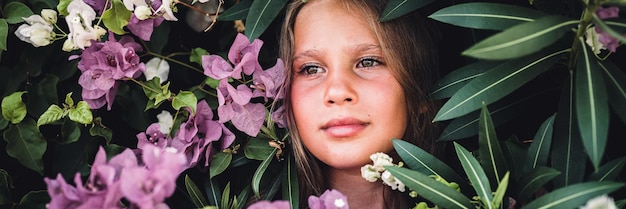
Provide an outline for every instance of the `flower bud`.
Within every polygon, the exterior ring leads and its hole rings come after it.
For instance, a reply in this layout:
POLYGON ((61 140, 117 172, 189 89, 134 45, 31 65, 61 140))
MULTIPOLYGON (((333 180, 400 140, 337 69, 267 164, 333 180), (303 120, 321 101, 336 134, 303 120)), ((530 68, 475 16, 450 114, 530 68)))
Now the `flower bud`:
POLYGON ((135 16, 140 20, 144 20, 150 18, 152 14, 152 12, 150 8, 146 6, 137 6, 134 11, 135 16))
POLYGON ((41 14, 42 18, 47 22, 51 24, 55 24, 57 21, 57 13, 55 10, 49 9, 42 9, 41 14))
POLYGON ((72 40, 68 38, 64 43, 62 49, 63 51, 70 52, 74 50, 78 49, 78 48, 72 40))
POLYGON ((97 25, 94 26, 96 36, 99 37, 100 37, 106 34, 108 32, 105 29, 97 25))
POLYGON ((34 28, 31 32, 30 40, 34 46, 46 46, 52 43, 53 35, 54 34, 45 29, 41 28, 34 28))

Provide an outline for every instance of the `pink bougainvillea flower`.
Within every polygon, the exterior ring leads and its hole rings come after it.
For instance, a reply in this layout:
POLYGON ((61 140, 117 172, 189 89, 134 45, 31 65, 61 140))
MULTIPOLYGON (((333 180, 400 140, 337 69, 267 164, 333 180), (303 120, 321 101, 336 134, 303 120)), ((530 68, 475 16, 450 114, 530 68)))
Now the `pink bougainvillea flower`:
POLYGON ((217 108, 220 123, 224 123, 230 120, 234 126, 239 130, 251 136, 256 136, 260 130, 265 118, 265 108, 263 104, 257 103, 250 103, 250 99, 252 98, 252 92, 246 85, 239 85, 236 89, 229 84, 227 80, 221 80, 217 89, 219 107, 217 108))
POLYGON ((308 202, 310 209, 349 209, 348 203, 347 201, 347 197, 338 191, 333 189, 334 190, 327 190, 319 197, 313 196, 309 196, 308 202))
POLYGON ((71 185, 67 184, 65 180, 61 174, 58 174, 56 179, 52 179, 45 177, 44 180, 47 186, 47 191, 50 197, 51 201, 47 204, 47 208, 52 209, 57 209, 74 208, 78 207, 81 203, 81 199, 78 194, 78 191, 71 185))
POLYGON ((285 78, 285 70, 284 63, 281 59, 277 59, 276 64, 272 67, 268 69, 264 70, 257 71, 253 74, 253 78, 254 84, 250 87, 255 88, 254 97, 260 96, 264 96, 266 103, 268 98, 282 99, 282 94, 279 94, 280 87, 283 83, 285 78))
POLYGON ((271 201, 263 200, 265 201, 259 201, 247 207, 247 209, 290 209, 290 205, 288 201, 283 200, 271 201))
MULTIPOLYGON (((135 15, 137 14, 133 14, 130 19, 127 27, 129 31, 141 39, 145 41, 150 41, 154 28, 158 27, 165 19, 162 15, 153 15, 146 19, 142 20, 135 15)), ((151 2, 151 8, 158 8, 162 5, 160 0, 155 0, 151 2)))
POLYGON ((214 79, 219 80, 231 77, 237 79, 241 79, 242 77, 241 73, 248 75, 250 75, 256 71, 263 70, 258 61, 258 55, 263 44, 262 40, 256 39, 251 43, 245 35, 239 33, 236 37, 234 42, 229 51, 228 56, 230 63, 218 55, 206 55, 202 56, 202 65, 204 70, 204 74, 214 79))
MULTIPOLYGON (((616 50, 620 43, 618 39, 612 36, 605 32, 600 28, 595 26, 595 30, 598 34, 598 41, 607 49, 612 52, 616 52, 616 50)), ((604 19, 617 18, 619 15, 619 7, 614 6, 616 7, 600 7, 596 10, 596 14, 600 19, 604 19)), ((626 37, 626 33, 621 35, 625 37, 626 37)))

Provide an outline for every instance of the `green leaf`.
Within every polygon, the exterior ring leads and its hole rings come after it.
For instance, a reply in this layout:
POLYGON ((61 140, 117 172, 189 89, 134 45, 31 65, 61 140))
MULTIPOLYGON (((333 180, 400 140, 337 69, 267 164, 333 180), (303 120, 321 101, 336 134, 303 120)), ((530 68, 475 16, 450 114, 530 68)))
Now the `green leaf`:
POLYGON ((19 205, 15 208, 18 209, 47 209, 46 205, 50 202, 50 198, 47 191, 30 191, 25 195, 21 198, 19 205))
POLYGON ((187 194, 196 207, 199 208, 208 205, 207 200, 203 197, 202 193, 197 186, 191 179, 188 175, 185 175, 184 181, 187 192, 187 194))
POLYGON ((607 92, 610 99, 608 100, 614 112, 621 118, 622 122, 626 123, 626 108, 624 108, 626 105, 626 74, 621 70, 614 64, 608 60, 604 60, 597 63, 604 73, 604 78, 607 86, 607 92))
POLYGON ((503 199, 507 191, 509 180, 510 173, 508 170, 504 175, 502 179, 498 184, 498 186, 494 194, 494 196, 492 204, 495 208, 502 208, 502 205, 503 199))
POLYGON ((509 61, 486 72, 481 76, 473 79, 460 90, 453 95, 441 108, 433 121, 441 121, 459 117, 476 110, 480 109, 483 103, 490 104, 507 95, 545 71, 560 59, 562 54, 566 53, 569 50, 562 50, 557 52, 547 51, 519 59, 509 61))
POLYGON ((517 25, 506 30, 491 36, 483 40, 461 53, 464 55, 476 58, 494 60, 500 60, 516 58, 534 53, 557 41, 562 35, 578 23, 578 21, 570 20, 560 16, 545 16, 534 21, 517 25))
POLYGON ((587 182, 585 183, 581 183, 558 189, 543 195, 521 208, 524 209, 548 209, 552 208, 556 209, 563 208, 576 208, 586 203, 590 199, 603 194, 607 194, 624 186, 624 183, 604 182, 587 182))
POLYGON ((133 13, 126 8, 121 0, 111 0, 112 4, 110 9, 104 11, 101 18, 105 26, 111 31, 118 35, 122 35, 126 33, 123 28, 128 24, 132 14, 133 13))
POLYGON ((213 156, 213 160, 211 162, 209 170, 210 178, 212 178, 220 174, 227 169, 229 165, 232 160, 232 154, 230 153, 222 152, 218 152, 213 156))
POLYGON ((552 146, 551 153, 551 167, 561 172, 562 175, 557 176, 553 181, 554 186, 558 188, 581 182, 585 174, 586 163, 578 163, 581 162, 586 162, 587 158, 582 143, 576 120, 574 95, 575 93, 573 88, 574 84, 574 80, 573 73, 569 73, 565 79, 560 98, 554 124, 553 139, 552 143, 559 146, 552 146))
POLYGON ((260 183, 263 176, 267 168, 274 158, 278 150, 277 148, 274 148, 273 152, 268 155, 261 163, 256 170, 253 176, 252 183, 252 189, 256 197, 260 197, 260 183))
POLYGON ((38 81, 31 81, 31 85, 26 85, 26 91, 29 92, 28 96, 27 111, 30 115, 34 116, 38 116, 44 113, 48 107, 52 104, 58 103, 57 88, 58 83, 59 79, 55 75, 49 74, 45 74, 45 76, 42 80, 38 81))
POLYGON ((282 181, 282 198, 288 200, 290 204, 290 208, 299 208, 299 187, 298 182, 297 169, 295 163, 295 158, 290 155, 286 157, 285 166, 281 175, 282 181))
POLYGON ((89 130, 90 135, 93 136, 100 136, 104 138, 107 145, 111 143, 113 132, 110 128, 107 127, 102 124, 102 118, 100 117, 96 117, 92 126, 89 130))
POLYGON ((73 1, 71 0, 59 0, 59 2, 56 8, 57 8, 57 10, 61 16, 65 16, 69 15, 69 12, 67 10, 68 5, 73 1))
POLYGON ((609 162, 600 167, 598 170, 590 174, 588 178, 591 181, 612 181, 616 179, 622 171, 623 168, 626 163, 626 157, 620 157, 609 162))
POLYGON ((538 10, 507 4, 480 2, 474 2, 455 5, 441 9, 430 15, 429 18, 454 25, 469 28, 480 29, 503 30, 522 23, 531 22, 545 14, 538 10))
POLYGON ((451 72, 438 81, 434 86, 435 88, 429 96, 433 99, 438 99, 449 98, 471 80, 482 75, 485 72, 493 68, 502 63, 503 62, 482 61, 469 64, 464 66, 451 72))
POLYGON ((71 96, 72 96, 72 92, 70 92, 66 94, 65 100, 65 104, 66 104, 71 107, 72 106, 74 106, 74 101, 71 96))
POLYGON ((3 118, 5 117, 0 117, 0 130, 1 130, 5 129, 8 125, 8 121, 5 119, 3 118))
POLYGON ((70 120, 65 119, 63 122, 61 129, 61 136, 62 138, 61 143, 66 144, 76 142, 79 138, 81 134, 81 132, 79 128, 76 123, 70 120))
POLYGON ((554 122, 555 115, 553 115, 544 121, 536 133, 530 146, 528 150, 525 165, 524 171, 528 171, 532 169, 536 168, 540 166, 545 166, 547 163, 548 157, 550 153, 550 149, 552 144, 552 137, 554 122))
POLYGON ((508 170, 500 144, 496 134, 495 127, 490 115, 489 111, 485 105, 483 105, 479 119, 479 149, 480 163, 483 167, 487 176, 492 183, 497 183, 502 181, 501 178, 507 170, 508 170))
POLYGON ((395 150, 402 160, 408 167, 425 175, 436 175, 441 177, 450 182, 455 182, 461 185, 466 182, 456 171, 440 160, 434 156, 417 146, 406 141, 397 139, 391 139, 395 150))
POLYGON ((225 187, 222 194, 222 198, 221 203, 222 201, 222 206, 225 208, 230 208, 230 191, 231 189, 230 182, 228 182, 225 187))
POLYGON ((280 188, 281 182, 282 182, 280 178, 276 177, 271 181, 271 183, 267 189, 265 189, 261 198, 263 200, 269 200, 267 201, 274 199, 274 197, 277 192, 280 188))
POLYGON ((90 108, 86 101, 81 101, 79 102, 78 102, 75 108, 73 108, 69 109, 69 116, 70 120, 83 124, 91 124, 93 121, 93 116, 90 108))
POLYGON ((222 193, 220 188, 216 181, 212 179, 207 175, 205 175, 206 177, 204 182, 205 190, 207 193, 208 201, 209 205, 213 205, 218 207, 216 208, 221 208, 221 203, 222 193))
POLYGON ((218 16, 217 21, 227 21, 242 20, 247 18, 249 11, 253 1, 251 0, 243 0, 229 8, 222 13, 218 16))
POLYGON ((434 0, 391 0, 386 6, 382 13, 379 21, 384 22, 401 16, 407 14, 424 6, 432 2, 434 0))
POLYGON ((480 199, 483 204, 489 208, 493 207, 491 204, 493 198, 490 184, 484 171, 477 160, 472 156, 470 152, 454 141, 455 149, 460 162, 471 183, 473 187, 480 199))
POLYGON ((7 49, 7 45, 8 29, 8 25, 6 19, 0 18, 0 50, 6 51, 7 49))
POLYGON ((269 26, 275 18, 281 11, 284 6, 287 2, 287 0, 267 0, 265 1, 253 1, 247 16, 246 19, 246 27, 245 34, 249 39, 251 41, 258 38, 269 26))
POLYGON ((510 166, 508 167, 513 175, 514 179, 518 179, 522 176, 522 172, 523 164, 518 162, 523 162, 525 159, 527 151, 527 146, 521 143, 515 135, 513 135, 506 140, 503 147, 503 151, 505 155, 506 160, 510 166))
POLYGON ((516 185, 519 187, 514 189, 517 196, 516 200, 520 202, 526 202, 528 198, 535 194, 538 190, 551 180, 560 174, 560 172, 554 169, 542 166, 534 168, 529 172, 527 174, 523 175, 516 185))
MULTIPOLYGON (((246 187, 241 190, 241 191, 237 197, 238 199, 243 200, 248 200, 251 189, 250 190, 250 185, 246 185, 246 187)), ((238 204, 237 207, 237 209, 243 209, 248 205, 244 204, 238 204)))
POLYGON ((202 65, 202 57, 203 55, 207 55, 209 54, 208 51, 202 48, 193 48, 191 51, 191 56, 190 54, 189 61, 191 62, 198 63, 196 64, 202 65))
POLYGON ((13 203, 12 199, 11 190, 13 187, 13 185, 11 177, 4 169, 0 169, 0 205, 3 205, 13 203))
POLYGON ((606 87, 601 70, 596 61, 592 51, 587 48, 585 41, 581 38, 579 42, 579 49, 575 79, 575 85, 576 95, 575 93, 577 119, 579 128, 585 149, 589 158, 596 169, 599 167, 606 146, 607 140, 609 122, 608 101, 606 87))
POLYGON ((14 1, 5 5, 4 10, 5 14, 6 22, 10 24, 15 24, 20 23, 25 21, 21 18, 26 18, 34 14, 29 7, 22 3, 20 2, 14 1))
POLYGON ((27 118, 20 123, 10 126, 9 129, 4 132, 3 137, 5 141, 7 141, 6 151, 8 155, 18 160, 24 166, 37 172, 43 176, 43 162, 42 158, 47 146, 47 142, 38 130, 35 122, 33 119, 27 118))
POLYGON ((264 160, 270 153, 274 151, 274 147, 270 146, 269 143, 268 139, 260 138, 250 138, 246 144, 245 143, 244 150, 243 150, 246 157, 246 158, 250 159, 259 160, 264 160))
POLYGON ((53 104, 38 118, 37 123, 38 128, 39 126, 53 123, 59 120, 63 117, 64 113, 63 109, 61 109, 58 105, 54 104, 53 104))
POLYGON ((8 96, 4 97, 1 103, 2 113, 3 117, 10 122, 14 124, 20 123, 25 117, 27 113, 26 106, 22 100, 22 95, 27 92, 24 91, 20 92, 15 92, 8 96))
POLYGON ((474 208, 470 200, 461 193, 451 188, 446 185, 431 178, 419 172, 408 169, 395 166, 384 166, 394 177, 398 179, 411 189, 417 192, 422 197, 432 202, 438 206, 444 208, 460 208, 465 209, 474 208))
POLYGON ((622 34, 623 32, 621 33, 615 30, 608 25, 609 24, 620 26, 624 28, 626 28, 626 23, 622 22, 606 22, 598 17, 598 16, 594 14, 592 19, 594 24, 598 26, 603 31, 608 34, 612 37, 618 40, 622 43, 626 43, 626 39, 622 34))
POLYGON ((188 107, 192 109, 192 114, 195 114, 197 103, 197 98, 192 92, 186 91, 181 91, 173 98, 172 103, 172 107, 177 110, 179 110, 184 107, 188 107))

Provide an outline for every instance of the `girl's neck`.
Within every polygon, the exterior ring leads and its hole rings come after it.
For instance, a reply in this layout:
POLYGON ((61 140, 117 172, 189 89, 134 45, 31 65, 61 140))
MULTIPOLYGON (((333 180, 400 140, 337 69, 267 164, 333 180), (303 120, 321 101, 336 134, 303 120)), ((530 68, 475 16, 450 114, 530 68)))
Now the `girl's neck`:
POLYGON ((384 193, 387 197, 390 192, 383 192, 386 186, 381 182, 376 182, 372 183, 367 181, 361 177, 360 169, 343 170, 339 169, 328 168, 327 172, 328 178, 328 183, 330 187, 339 191, 347 196, 350 208, 369 209, 380 209, 385 208, 385 200, 384 193))

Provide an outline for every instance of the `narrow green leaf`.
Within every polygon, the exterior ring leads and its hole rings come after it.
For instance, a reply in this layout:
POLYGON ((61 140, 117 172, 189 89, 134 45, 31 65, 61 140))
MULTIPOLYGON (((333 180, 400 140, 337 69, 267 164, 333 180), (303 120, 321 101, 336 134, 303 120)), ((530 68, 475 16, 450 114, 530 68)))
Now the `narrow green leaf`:
POLYGON ((184 107, 190 107, 192 110, 192 114, 195 114, 197 103, 197 98, 192 92, 186 91, 181 91, 173 98, 172 103, 172 107, 177 110, 179 110, 184 107))
POLYGON ((38 130, 35 122, 33 119, 27 118, 20 123, 10 126, 8 130, 5 131, 3 135, 4 140, 7 141, 6 151, 8 155, 18 160, 24 166, 37 172, 43 176, 43 162, 42 158, 47 148, 47 142, 38 130))
POLYGON ((53 104, 38 118, 37 123, 38 128, 39 126, 53 123, 59 120, 63 117, 64 113, 63 109, 61 109, 58 105, 54 104, 53 104))
POLYGON ((386 6, 382 13, 379 21, 384 22, 401 16, 407 14, 424 6, 432 2, 434 0, 391 0, 386 6))
POLYGON ((529 148, 527 154, 524 171, 528 171, 532 169, 536 168, 540 166, 545 166, 547 163, 548 157, 550 153, 550 149, 552 144, 552 137, 554 122, 555 114, 546 119, 537 131, 529 148))
POLYGON ((212 179, 207 175, 206 174, 206 178, 204 180, 204 184, 205 190, 207 193, 207 197, 209 205, 217 206, 217 208, 222 208, 221 202, 222 194, 221 190, 218 185, 216 181, 212 179))
POLYGON ((104 11, 101 18, 105 26, 111 31, 118 35, 122 35, 126 33, 123 28, 128 24, 132 14, 132 11, 127 10, 122 0, 111 0, 112 4, 110 9, 104 11))
POLYGON ((15 209, 45 209, 47 208, 47 204, 50 202, 50 198, 47 191, 31 191, 24 195, 15 209))
POLYGON ((269 143, 268 139, 254 138, 250 138, 246 144, 245 143, 244 148, 243 150, 246 157, 246 158, 250 159, 259 160, 264 160, 270 153, 274 151, 274 147, 270 146, 269 143))
POLYGON ((269 26, 271 23, 281 11, 287 2, 287 0, 267 0, 265 1, 253 1, 246 18, 246 27, 245 34, 249 39, 251 41, 258 38, 269 26))
POLYGON ((243 0, 229 8, 223 12, 218 16, 217 21, 228 21, 241 20, 246 19, 253 1, 251 0, 243 0))
POLYGON ((288 200, 290 204, 290 208, 299 208, 299 187, 298 182, 297 169, 295 163, 295 158, 291 155, 286 156, 286 160, 285 165, 283 171, 281 175, 282 181, 282 198, 288 200))
POLYGON ((587 48, 585 41, 581 38, 579 42, 579 49, 575 80, 575 85, 576 95, 575 93, 577 118, 579 128, 585 149, 589 157, 596 170, 599 166, 606 146, 608 131, 609 121, 608 102, 606 88, 601 70, 596 61, 592 51, 587 48))
POLYGON ((558 188, 581 182, 584 179, 586 163, 579 162, 586 162, 587 158, 584 152, 582 141, 576 120, 574 94, 574 80, 573 73, 569 73, 565 79, 560 98, 554 124, 553 143, 559 146, 552 146, 551 153, 551 167, 561 172, 561 175, 557 176, 553 181, 554 186, 558 188))
POLYGON ((73 108, 69 109, 69 113, 68 115, 71 120, 82 124, 91 124, 93 121, 93 115, 89 106, 86 101, 82 101, 78 102, 75 108, 73 108))
POLYGON ((500 60, 516 58, 534 53, 550 45, 555 42, 566 32, 570 30, 573 26, 577 25, 578 21, 570 20, 560 16, 545 16, 534 21, 517 25, 489 37, 483 40, 461 53, 464 55, 476 58, 494 60, 500 60))
POLYGON ((510 136, 505 142, 503 146, 503 150, 508 167, 512 174, 514 179, 518 179, 522 177, 522 172, 523 164, 518 162, 523 162, 525 159, 527 151, 527 146, 521 143, 518 138, 514 135, 510 136))
POLYGON ((560 172, 554 169, 543 166, 538 167, 534 168, 529 172, 523 175, 516 185, 519 186, 513 191, 517 196, 516 200, 520 202, 524 202, 547 183, 554 178, 560 174, 560 172))
POLYGON ((465 209, 474 208, 470 200, 461 193, 440 182, 438 182, 422 173, 412 170, 395 166, 384 166, 392 175, 403 183, 412 190, 417 192, 422 197, 432 202, 438 206, 444 208, 460 208, 465 209))
POLYGON ((458 26, 469 28, 480 29, 503 30, 516 25, 528 22, 531 22, 545 14, 538 10, 507 4, 480 2, 473 2, 471 3, 467 3, 455 5, 441 9, 430 15, 429 17, 436 20, 458 26))
POLYGON ((507 171, 504 175, 502 179, 498 184, 498 186, 494 194, 494 196, 492 204, 494 207, 495 208, 503 208, 502 205, 503 199, 507 191, 509 180, 510 172, 507 171))
POLYGON ((232 154, 230 153, 222 152, 218 152, 213 156, 213 160, 211 162, 209 169, 210 178, 212 178, 220 174, 227 169, 229 165, 232 160, 232 154))
POLYGON ((262 200, 271 200, 275 199, 275 196, 279 189, 282 181, 280 178, 276 177, 271 181, 271 183, 268 188, 264 190, 263 194, 261 197, 262 200))
POLYGON ((4 169, 0 169, 0 205, 3 205, 13 203, 12 199, 11 190, 13 189, 13 185, 11 177, 4 169))
POLYGON ((8 29, 8 25, 6 19, 0 18, 0 50, 6 51, 7 49, 7 45, 8 29))
MULTIPOLYGON (((594 14, 592 19, 594 24, 601 28, 604 32, 608 34, 612 37, 618 40, 623 44, 626 43, 626 38, 619 32, 615 30, 611 27, 605 21, 601 19, 596 15, 594 14)), ((622 22, 611 22, 613 23, 612 25, 622 26, 622 27, 626 28, 626 23, 622 22)))
POLYGON ((438 99, 449 98, 471 80, 482 75, 486 71, 493 68, 498 65, 503 63, 499 62, 485 61, 480 61, 462 67, 451 72, 438 81, 434 86, 434 89, 430 95, 431 99, 438 99))
POLYGON ((455 150, 463 168, 481 201, 488 208, 494 208, 491 204, 493 198, 490 184, 484 171, 477 160, 472 156, 470 152, 454 141, 455 150))
POLYGON ((24 22, 23 18, 26 18, 34 14, 29 7, 22 3, 17 1, 13 1, 5 5, 4 10, 5 14, 6 22, 10 24, 15 24, 19 23, 24 22))
POLYGON ((207 202, 203 197, 202 193, 197 186, 193 181, 188 175, 185 175, 184 181, 188 196, 189 196, 191 200, 197 208, 200 208, 209 204, 207 202))
POLYGON ((492 185, 502 181, 501 178, 508 169, 505 161, 503 152, 496 134, 495 127, 490 115, 489 111, 485 105, 483 105, 480 116, 479 121, 479 150, 480 162, 492 185))
POLYGON ((278 150, 277 148, 274 148, 273 152, 271 153, 264 159, 256 170, 253 176, 252 183, 252 189, 255 195, 255 196, 260 197, 260 183, 263 176, 267 168, 274 158, 278 150))
POLYGON ((590 199, 601 195, 610 193, 624 186, 624 183, 604 182, 587 182, 573 185, 555 190, 540 197, 521 208, 524 209, 548 209, 552 208, 556 209, 565 208, 576 208, 586 203, 590 199))
POLYGON ((609 103, 616 114, 621 118, 622 122, 626 123, 626 105, 626 73, 618 68, 618 67, 609 60, 602 61, 598 61, 598 64, 604 73, 604 78, 607 86, 607 92, 609 95, 609 103))
POLYGON ((10 122, 14 124, 20 123, 25 117, 27 113, 26 106, 22 100, 22 95, 27 92, 15 92, 10 95, 5 97, 4 97, 1 103, 2 113, 3 117, 10 122))
POLYGON ((227 183, 222 193, 222 206, 225 208, 230 208, 230 191, 231 189, 230 182, 227 182, 227 183))
MULTIPOLYGON (((242 189, 237 197, 238 199, 243 200, 248 200, 250 193, 251 190, 250 185, 246 185, 246 187, 242 189)), ((237 207, 237 209, 243 209, 248 205, 244 204, 238 204, 237 207)))
POLYGON ((566 53, 568 49, 559 51, 546 51, 526 57, 509 61, 486 72, 481 76, 474 79, 465 85, 462 89, 458 91, 444 104, 435 117, 434 121, 441 121, 459 117, 481 108, 482 103, 490 104, 498 100, 507 95, 545 71, 560 59, 562 54, 566 53))
POLYGON ((591 181, 612 181, 616 179, 620 174, 621 173, 623 168, 626 163, 626 157, 620 157, 609 162, 600 167, 598 170, 590 174, 588 178, 591 181))
POLYGON ((455 182, 462 186, 466 182, 456 171, 440 160, 434 156, 417 146, 406 141, 397 139, 393 139, 392 141, 395 150, 402 160, 408 167, 425 175, 436 175, 441 177, 450 182, 455 182))

